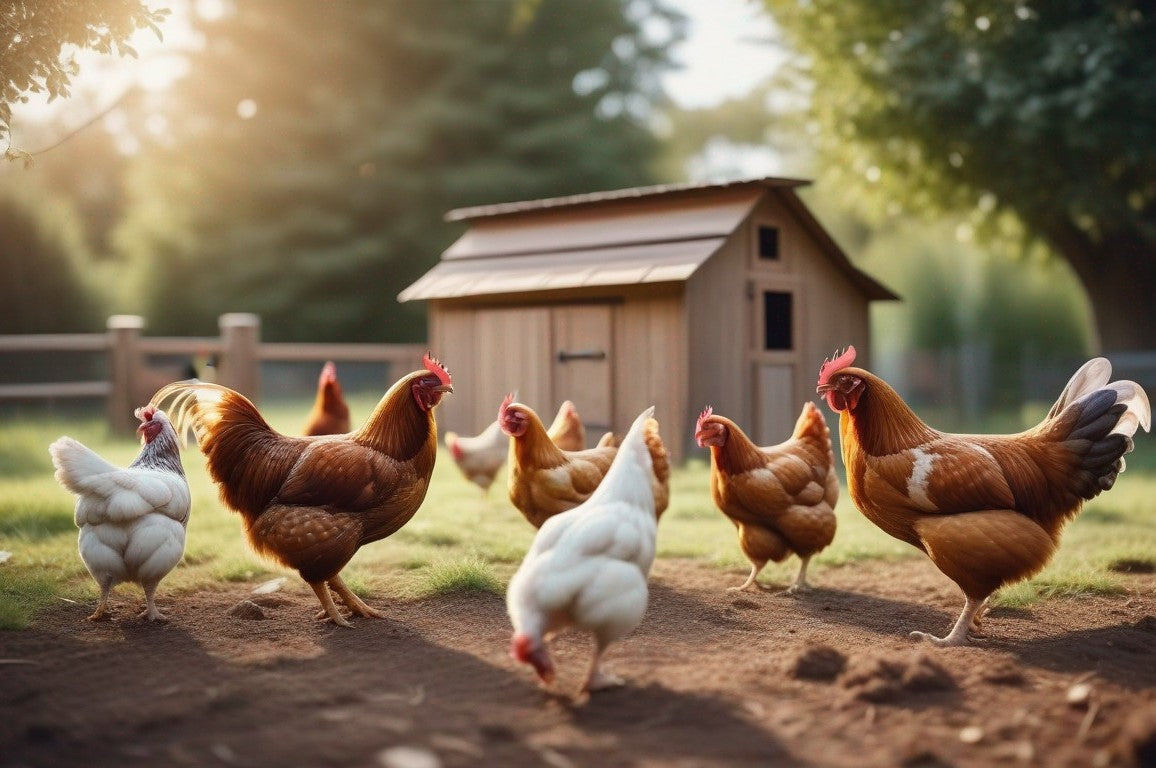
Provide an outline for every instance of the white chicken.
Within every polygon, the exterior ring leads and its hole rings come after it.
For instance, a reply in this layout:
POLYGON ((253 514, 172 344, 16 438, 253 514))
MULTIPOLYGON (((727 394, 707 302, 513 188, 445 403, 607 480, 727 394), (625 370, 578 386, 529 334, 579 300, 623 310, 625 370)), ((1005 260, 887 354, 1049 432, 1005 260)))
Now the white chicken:
POLYGON ((74 517, 79 530, 79 556, 101 589, 101 599, 94 613, 86 618, 93 622, 109 616, 108 599, 113 586, 128 581, 139 584, 145 592, 146 608, 140 615, 150 621, 167 620, 155 605, 154 594, 159 583, 182 559, 191 501, 190 491, 181 464, 177 434, 165 413, 151 406, 134 411, 141 422, 137 430, 144 444, 140 454, 128 468, 116 467, 73 438, 63 436, 49 446, 58 482, 78 496, 74 517))
POLYGON ((629 634, 641 621, 648 605, 647 578, 655 555, 656 517, 651 456, 643 435, 654 410, 651 406, 636 419, 600 485, 583 504, 545 520, 507 590, 507 607, 514 629, 510 653, 516 660, 532 665, 543 683, 551 683, 555 674, 547 642, 555 632, 571 626, 593 633, 595 644, 593 656, 581 693, 622 684, 622 680, 602 668, 601 659, 609 644, 629 634))

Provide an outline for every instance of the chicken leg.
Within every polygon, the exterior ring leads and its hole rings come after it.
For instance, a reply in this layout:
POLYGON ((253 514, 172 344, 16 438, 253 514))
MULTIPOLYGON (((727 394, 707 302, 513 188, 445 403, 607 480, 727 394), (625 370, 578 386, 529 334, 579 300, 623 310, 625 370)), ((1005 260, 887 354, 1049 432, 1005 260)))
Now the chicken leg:
POLYGON ((108 601, 112 586, 111 581, 104 583, 100 583, 101 591, 101 596, 96 610, 90 615, 86 617, 88 621, 98 621, 110 619, 108 608, 108 601))
POLYGON ((965 606, 959 618, 950 633, 941 639, 929 633, 918 631, 911 632, 909 637, 919 640, 926 640, 938 647, 944 647, 964 645, 969 643, 971 631, 977 614, 981 615, 986 602, 986 598, 981 600, 967 596, 965 606))
POLYGON ((351 622, 343 616, 334 602, 329 590, 329 586, 326 581, 321 581, 317 582, 309 582, 322 605, 322 611, 315 616, 320 620, 329 620, 340 626, 349 627, 353 626, 351 622))
POLYGON ((147 618, 148 621, 159 621, 163 622, 168 621, 167 616, 160 612, 156 606, 155 601, 155 591, 158 585, 155 581, 150 583, 142 583, 146 598, 146 606, 145 610, 138 614, 138 618, 147 618))
POLYGON ((798 592, 810 590, 810 586, 806 580, 806 573, 811 556, 801 557, 801 565, 794 581, 790 587, 785 592, 785 594, 794 594, 798 592))
POLYGON ((596 640, 596 645, 589 671, 580 693, 587 693, 625 685, 625 680, 604 669, 601 664, 601 658, 606 648, 605 644, 596 640))
POLYGON ((384 613, 369 606, 351 591, 338 574, 328 580, 329 585, 337 593, 348 608, 355 614, 363 617, 378 618, 386 618, 384 613))
POLYGON ((751 571, 747 579, 742 585, 728 588, 728 591, 739 592, 750 591, 752 586, 759 590, 767 591, 769 589, 755 580, 765 566, 766 561, 760 562, 752 561, 752 566, 751 571))

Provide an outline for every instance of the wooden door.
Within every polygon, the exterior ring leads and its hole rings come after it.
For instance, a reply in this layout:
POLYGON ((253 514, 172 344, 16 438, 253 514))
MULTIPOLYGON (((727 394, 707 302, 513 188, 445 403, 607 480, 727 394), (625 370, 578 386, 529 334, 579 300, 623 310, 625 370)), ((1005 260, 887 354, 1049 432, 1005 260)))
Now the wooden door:
POLYGON ((757 428, 753 437, 760 446, 774 445, 784 441, 790 437, 798 413, 793 411, 794 366, 789 364, 757 364, 755 375, 755 391, 757 428))
MULTIPOLYGON (((551 396, 548 370, 541 362, 550 354, 549 329, 549 310, 545 308, 518 307, 506 309, 489 308, 477 311, 473 318, 472 338, 476 340, 477 350, 473 378, 469 381, 455 377, 454 383, 478 403, 478 410, 472 430, 480 430, 496 418, 500 404, 507 393, 516 392, 519 400, 538 410, 548 411, 548 402, 551 396)), ((541 413, 547 425, 553 413, 541 413)))
POLYGON ((613 358, 613 307, 608 304, 586 304, 551 308, 553 397, 549 412, 542 414, 544 420, 551 418, 562 401, 572 400, 582 418, 587 434, 587 445, 592 446, 607 431, 611 430, 613 411, 611 363, 613 358))

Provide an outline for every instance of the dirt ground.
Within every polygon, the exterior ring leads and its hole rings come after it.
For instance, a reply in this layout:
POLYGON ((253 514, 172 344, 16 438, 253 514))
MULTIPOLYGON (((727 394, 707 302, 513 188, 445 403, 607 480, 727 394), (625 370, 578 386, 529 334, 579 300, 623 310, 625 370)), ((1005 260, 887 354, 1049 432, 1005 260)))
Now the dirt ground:
POLYGON ((305 585, 291 579, 275 594, 254 596, 248 584, 187 596, 161 596, 170 623, 153 626, 135 617, 140 592, 122 585, 115 596, 116 620, 93 624, 82 619, 94 606, 63 603, 26 631, 0 633, 0 766, 379 766, 407 768, 442 766, 907 766, 1156 766, 1156 575, 1127 575, 1128 593, 1123 596, 1049 600, 1027 610, 993 609, 982 646, 939 650, 908 640, 910 628, 946 633, 962 604, 958 592, 927 561, 915 560, 812 570, 816 590, 800 595, 725 592, 745 574, 676 560, 655 563, 650 609, 641 627, 608 653, 608 664, 628 685, 578 701, 572 696, 589 659, 587 638, 568 634, 554 644, 560 677, 548 693, 507 656, 509 628, 500 596, 470 593, 410 602, 370 599, 389 619, 356 619, 352 630, 314 622, 315 598, 305 585), (262 607, 247 617, 230 615, 230 609, 250 597, 262 607))

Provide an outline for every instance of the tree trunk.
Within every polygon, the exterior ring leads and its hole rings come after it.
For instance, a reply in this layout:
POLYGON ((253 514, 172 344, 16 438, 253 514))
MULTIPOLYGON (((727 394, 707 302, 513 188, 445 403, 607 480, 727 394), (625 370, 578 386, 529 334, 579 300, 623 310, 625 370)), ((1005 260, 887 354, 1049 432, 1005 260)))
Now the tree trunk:
POLYGON ((1101 352, 1105 353, 1156 349, 1156 250, 1138 233, 1120 233, 1094 241, 1069 223, 1052 221, 1044 230, 1049 243, 1071 264, 1082 283, 1090 300, 1101 352))

